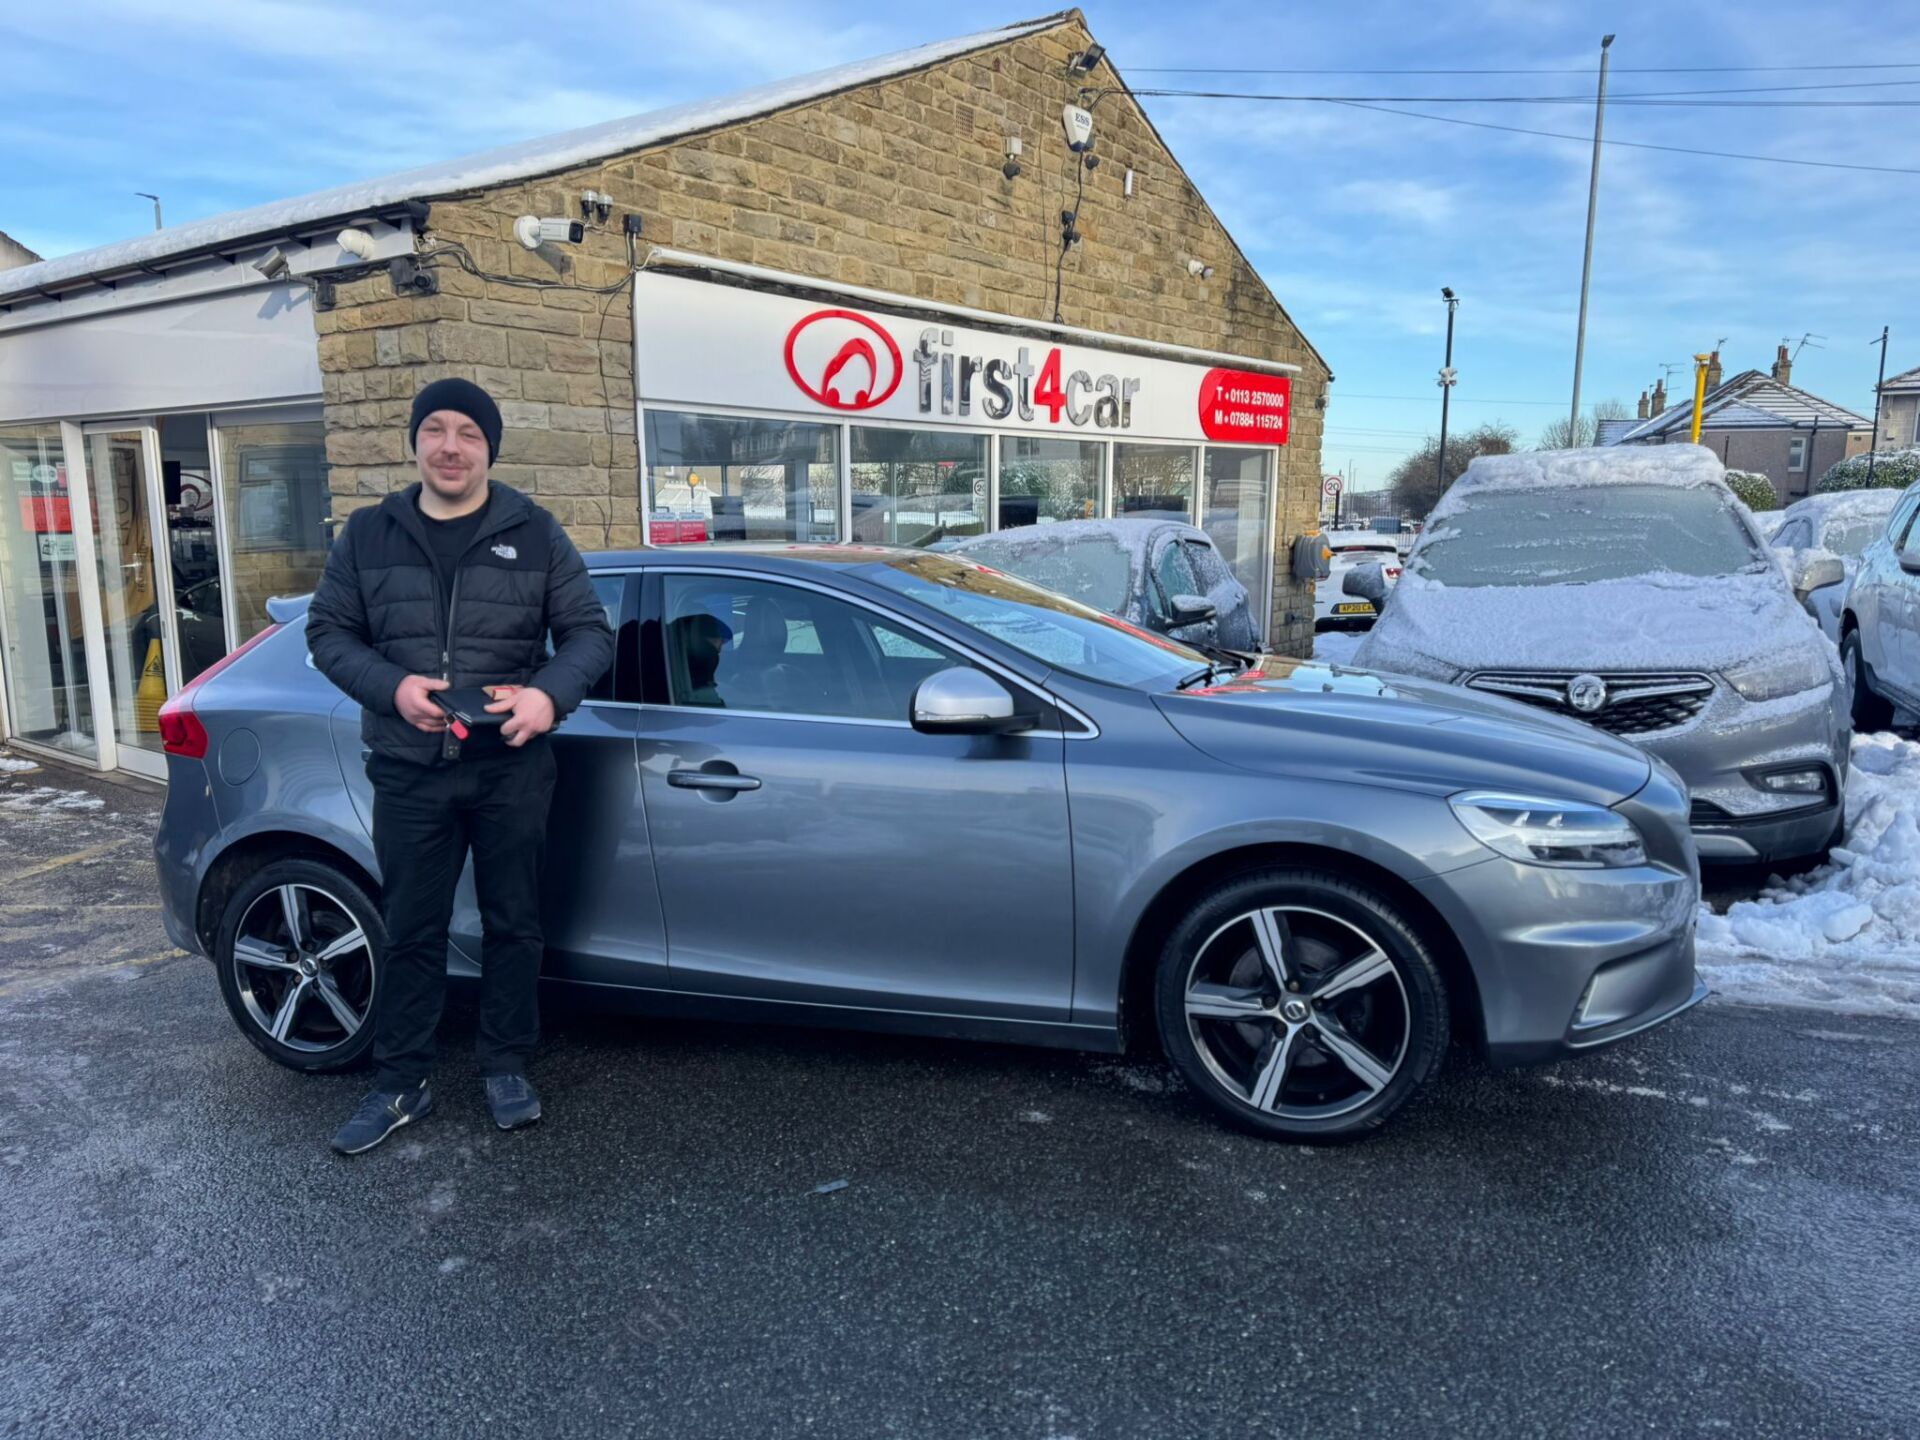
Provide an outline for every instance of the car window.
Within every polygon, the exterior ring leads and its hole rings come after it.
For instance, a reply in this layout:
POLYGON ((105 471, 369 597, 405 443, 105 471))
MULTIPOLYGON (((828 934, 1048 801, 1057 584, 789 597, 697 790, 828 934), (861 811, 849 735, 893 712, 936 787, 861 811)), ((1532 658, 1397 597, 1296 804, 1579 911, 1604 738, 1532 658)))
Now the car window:
POLYGON ((1179 543, 1187 553, 1195 575, 1201 588, 1196 593, 1211 594, 1214 589, 1229 578, 1223 562, 1211 546, 1197 541, 1183 540, 1179 543))
POLYGON ((1491 489, 1465 495, 1440 524, 1427 531, 1410 564, 1423 577, 1451 586, 1532 586, 1597 582, 1662 573, 1705 578, 1760 571, 1771 564, 1737 514, 1730 496, 1716 488, 1626 484, 1579 487, 1491 489))
POLYGON ((1772 543, 1775 547, 1796 549, 1808 547, 1811 543, 1810 528, 1806 520, 1802 518, 1785 523, 1774 535, 1772 543))
MULTIPOLYGON (((619 614, 626 583, 625 574, 599 574, 590 576, 590 582, 597 598, 603 607, 609 628, 618 634, 619 626, 619 614)), ((614 698, 614 688, 616 663, 608 667, 587 692, 585 700, 610 700, 614 698)), ((553 638, 550 632, 546 639, 546 651, 550 657, 554 652, 553 638)))
POLYGON ((1154 597, 1157 610, 1177 595, 1204 595, 1205 587, 1198 579, 1184 547, 1177 543, 1167 543, 1155 561, 1155 573, 1159 594, 1154 597))
POLYGON ((1880 534, 1883 527, 1881 520, 1871 517, 1847 517, 1831 519, 1822 530, 1819 541, 1820 546, 1839 556, 1858 556, 1880 534))
POLYGON ((823 593, 773 581, 702 575, 667 575, 664 582, 665 646, 671 704, 784 715, 907 721, 911 698, 919 683, 936 671, 968 663, 955 651, 883 615, 823 593))
POLYGON ((1916 513, 1920 513, 1920 493, 1914 493, 1903 497, 1888 523, 1886 532, 1897 551, 1903 546, 1916 513))
POLYGON ((969 544, 964 552, 967 559, 1017 577, 1112 615, 1125 612, 1133 579, 1131 555, 1115 540, 1107 535, 1081 533, 1058 538, 1046 534, 1048 526, 1035 529, 1022 528, 1003 538, 998 537, 969 544))

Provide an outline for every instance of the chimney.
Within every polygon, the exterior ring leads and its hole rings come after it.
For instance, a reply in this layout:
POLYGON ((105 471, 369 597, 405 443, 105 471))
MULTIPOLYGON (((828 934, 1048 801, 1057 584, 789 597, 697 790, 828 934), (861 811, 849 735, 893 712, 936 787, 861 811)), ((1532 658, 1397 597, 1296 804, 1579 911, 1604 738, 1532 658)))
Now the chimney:
POLYGON ((1655 382, 1650 406, 1652 415, 1657 416, 1664 413, 1667 407, 1667 395, 1663 377, 1655 382))
POLYGON ((1637 414, 1638 419, 1645 420, 1649 418, 1650 406, 1649 392, 1644 387, 1638 399, 1637 414))
POLYGON ((1778 345, 1776 358, 1771 371, 1772 379, 1779 384, 1786 385, 1791 383, 1792 362, 1785 343, 1778 345))
POLYGON ((1722 382, 1723 371, 1719 352, 1717 349, 1711 352, 1706 375, 1706 387, 1709 392, 1719 387, 1722 382))

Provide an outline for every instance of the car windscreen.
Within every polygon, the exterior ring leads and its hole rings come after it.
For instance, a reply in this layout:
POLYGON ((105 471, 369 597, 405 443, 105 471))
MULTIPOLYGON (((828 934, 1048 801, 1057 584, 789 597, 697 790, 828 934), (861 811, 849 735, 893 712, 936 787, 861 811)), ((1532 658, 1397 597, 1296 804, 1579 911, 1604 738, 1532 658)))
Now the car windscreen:
POLYGON ((964 553, 968 559, 1015 576, 1109 614, 1121 614, 1126 610, 1131 579, 1131 558, 1126 550, 1105 535, 1085 535, 1073 540, 1054 540, 1043 535, 1022 535, 968 544, 964 553))
POLYGON ((1430 528, 1408 567, 1424 578, 1449 586, 1534 586, 1605 581, 1665 572, 1694 578, 1764 570, 1768 562, 1723 495, 1714 489, 1651 485, 1608 485, 1566 488, 1493 489, 1463 497, 1442 522, 1430 528))
POLYGON ((1171 640, 1136 628, 1099 611, 996 570, 948 556, 924 553, 900 556, 862 569, 862 576, 918 606, 958 622, 1051 667, 1092 680, 1144 689, 1167 689, 1209 663, 1203 655, 1171 640))
POLYGON ((1836 555, 1850 557, 1859 556, 1887 527, 1887 517, 1883 514, 1861 517, 1836 518, 1828 521, 1820 533, 1820 546, 1836 555))

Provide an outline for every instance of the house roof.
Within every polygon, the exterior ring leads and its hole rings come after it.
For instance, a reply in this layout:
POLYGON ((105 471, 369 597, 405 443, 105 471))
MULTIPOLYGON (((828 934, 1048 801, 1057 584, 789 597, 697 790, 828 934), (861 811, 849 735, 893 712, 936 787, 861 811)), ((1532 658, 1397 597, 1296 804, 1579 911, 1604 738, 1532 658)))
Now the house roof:
POLYGON ((1623 418, 1605 418, 1597 420, 1594 444, 1598 446, 1611 445, 1642 422, 1632 417, 1623 418))
POLYGON ((725 97, 681 104, 286 200, 240 210, 0 273, 0 297, 52 289, 99 275, 135 271, 190 252, 237 245, 433 197, 466 193, 565 170, 764 115, 920 69, 1069 22, 1077 12, 1065 11, 747 89, 725 97))
POLYGON ((1920 391, 1920 366, 1888 378, 1879 388, 1880 394, 1913 392, 1920 391))
MULTIPOLYGON (((1747 370, 1727 380, 1706 395, 1703 407, 1703 428, 1732 429, 1812 428, 1816 423, 1823 428, 1871 429, 1871 420, 1796 387, 1776 381, 1763 371, 1747 370)), ((1644 443, 1691 426, 1693 403, 1687 399, 1604 443, 1621 444, 1644 443)))

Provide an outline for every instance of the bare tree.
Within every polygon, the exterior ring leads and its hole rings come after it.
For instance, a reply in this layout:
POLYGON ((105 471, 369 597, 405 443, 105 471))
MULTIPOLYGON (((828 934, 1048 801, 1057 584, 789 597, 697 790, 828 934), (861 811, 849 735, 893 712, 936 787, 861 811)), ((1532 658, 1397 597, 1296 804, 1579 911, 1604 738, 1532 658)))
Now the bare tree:
POLYGON ((1556 419, 1543 430, 1535 449, 1549 450, 1587 447, 1596 443, 1599 420, 1628 418, 1632 413, 1624 403, 1615 398, 1595 403, 1589 416, 1582 416, 1576 427, 1569 419, 1556 419))
POLYGON ((1393 470, 1387 480, 1396 510, 1403 518, 1423 518, 1473 459, 1481 455, 1512 454, 1520 436, 1513 427, 1492 421, 1467 432, 1448 436, 1443 478, 1435 476, 1440 441, 1432 436, 1393 470))

